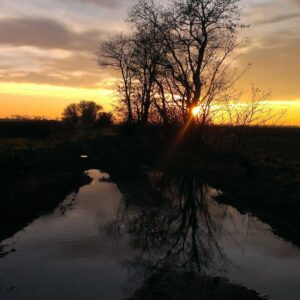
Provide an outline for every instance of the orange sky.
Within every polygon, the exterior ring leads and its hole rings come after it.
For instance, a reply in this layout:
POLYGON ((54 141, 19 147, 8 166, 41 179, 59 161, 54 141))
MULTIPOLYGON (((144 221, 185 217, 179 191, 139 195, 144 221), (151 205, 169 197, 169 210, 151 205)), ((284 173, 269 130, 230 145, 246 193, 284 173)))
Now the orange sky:
MULTIPOLYGON (((63 109, 68 103, 80 101, 82 99, 93 100, 104 106, 106 110, 110 110, 117 78, 115 74, 106 70, 100 70, 95 61, 95 52, 99 43, 110 33, 124 31, 124 21, 128 8, 135 0, 43 0, 17 0, 19 1, 0 0, 0 118, 17 115, 60 117, 63 109)), ((266 91, 271 91, 270 102, 276 110, 289 109, 285 119, 286 125, 300 125, 300 31, 300 2, 296 0, 241 0, 243 22, 252 26, 242 34, 251 38, 250 42, 240 49, 241 55, 237 63, 241 68, 251 62, 252 66, 238 84, 238 88, 246 93, 252 84, 266 91)))

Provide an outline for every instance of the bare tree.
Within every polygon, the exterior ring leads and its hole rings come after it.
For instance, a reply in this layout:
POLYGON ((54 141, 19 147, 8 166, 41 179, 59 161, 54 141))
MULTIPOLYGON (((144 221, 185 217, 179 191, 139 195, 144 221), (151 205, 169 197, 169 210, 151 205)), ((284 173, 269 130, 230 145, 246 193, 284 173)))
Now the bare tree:
POLYGON ((126 106, 127 121, 131 126, 133 123, 133 118, 132 97, 134 89, 133 80, 133 67, 132 69, 134 50, 131 39, 122 35, 116 35, 109 40, 103 43, 97 53, 97 59, 99 66, 104 67, 111 67, 116 70, 120 72, 122 80, 121 84, 118 85, 118 91, 121 97, 121 104, 126 106))
POLYGON ((134 44, 135 48, 134 57, 134 64, 133 66, 135 74, 135 78, 138 83, 140 101, 141 119, 141 123, 145 124, 148 122, 150 106, 152 105, 152 101, 155 96, 155 85, 157 81, 159 72, 159 67, 161 62, 163 58, 163 52, 162 45, 159 39, 159 33, 156 28, 149 23, 147 27, 146 23, 145 26, 139 28, 133 37, 134 44))
MULTIPOLYGON (((179 0, 169 1, 170 5, 163 6, 152 0, 140 0, 133 8, 130 15, 130 21, 139 26, 145 26, 145 24, 150 24, 157 29, 163 38, 162 42, 167 51, 164 63, 168 75, 166 85, 173 96, 173 102, 178 104, 185 115, 185 119, 187 119, 193 108, 198 105, 204 106, 203 117, 204 124, 208 110, 212 103, 230 84, 224 84, 224 80, 228 66, 225 62, 228 57, 238 45, 236 41, 237 33, 237 28, 242 26, 239 23, 238 0, 179 0)), ((228 77, 227 81, 232 81, 228 77)))
POLYGON ((225 106, 224 104, 220 109, 223 119, 223 124, 229 124, 232 129, 232 147, 237 148, 242 148, 244 145, 245 139, 249 130, 250 126, 255 126, 276 125, 284 116, 286 112, 285 110, 275 111, 268 103, 268 99, 270 98, 270 94, 263 91, 256 87, 252 86, 251 89, 251 96, 249 100, 241 101, 242 96, 239 92, 234 99, 232 96, 225 106))
POLYGON ((239 0, 170 0, 162 4, 157 0, 140 0, 131 9, 128 19, 132 29, 132 33, 126 37, 119 35, 102 44, 98 53, 98 64, 103 67, 112 67, 120 72, 122 80, 118 87, 120 98, 118 109, 124 112, 125 107, 128 122, 132 124, 134 122, 146 124, 150 120, 160 121, 167 124, 173 121, 182 122, 198 121, 203 127, 213 121, 216 113, 216 107, 226 105, 232 96, 234 83, 238 80, 243 72, 238 73, 234 65, 235 60, 234 53, 240 43, 237 39, 239 29, 243 28, 239 20, 239 0), (194 118, 192 112, 195 107, 199 107, 199 114, 194 118))
POLYGON ((159 35, 159 31, 150 24, 146 24, 142 27, 136 28, 132 34, 126 37, 119 35, 114 37, 102 44, 98 52, 98 62, 101 67, 112 67, 120 72, 122 80, 118 86, 118 91, 121 97, 121 106, 126 103, 127 113, 127 118, 129 123, 137 122, 145 124, 148 122, 150 108, 153 101, 155 85, 162 56, 163 50, 163 46, 158 39, 159 35))

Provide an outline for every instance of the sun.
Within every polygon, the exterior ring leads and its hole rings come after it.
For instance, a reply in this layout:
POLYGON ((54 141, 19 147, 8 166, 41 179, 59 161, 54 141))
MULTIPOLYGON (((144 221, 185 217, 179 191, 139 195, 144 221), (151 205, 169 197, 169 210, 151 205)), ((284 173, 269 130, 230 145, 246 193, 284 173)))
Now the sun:
POLYGON ((201 107, 200 106, 196 106, 192 109, 192 113, 194 117, 198 116, 200 112, 201 107))

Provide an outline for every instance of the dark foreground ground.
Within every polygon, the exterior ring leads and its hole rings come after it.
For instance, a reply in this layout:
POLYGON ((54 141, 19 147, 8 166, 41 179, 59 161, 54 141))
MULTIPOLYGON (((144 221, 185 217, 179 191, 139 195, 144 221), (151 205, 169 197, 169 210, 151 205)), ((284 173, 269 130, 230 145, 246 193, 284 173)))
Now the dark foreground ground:
MULTIPOLYGON (((59 122, 43 124, 7 124, 1 128, 0 145, 0 180, 1 184, 0 221, 0 241, 11 236, 39 216, 51 212, 68 194, 81 186, 88 179, 82 174, 85 169, 96 167, 110 173, 113 181, 117 182, 123 194, 128 195, 129 201, 141 206, 153 206, 152 190, 148 183, 147 171, 158 170, 178 176, 196 177, 225 192, 219 200, 233 205, 241 211, 250 212, 266 223, 270 224, 275 233, 300 246, 300 128, 255 128, 250 130, 242 145, 228 146, 227 140, 231 138, 231 131, 227 128, 209 128, 206 135, 207 143, 190 142, 177 136, 175 131, 167 134, 160 128, 155 127, 139 129, 129 132, 123 128, 89 129, 74 131, 65 129, 59 122), (81 159, 80 155, 87 155, 89 159, 81 159)), ((261 299, 256 293, 230 284, 222 279, 213 279, 194 277, 190 274, 168 273, 152 277, 129 299, 191 299, 202 290, 201 299, 261 299), (205 294, 204 290, 215 290, 214 294, 205 294), (179 282, 184 283, 188 288, 180 288, 179 282), (206 288, 213 285, 213 289, 206 288)), ((195 135, 191 140, 197 140, 195 135)))
POLYGON ((182 300, 186 299, 193 300, 199 299, 204 300, 218 300, 225 299, 236 300, 240 299, 247 300, 268 300, 267 296, 260 295, 254 291, 247 289, 243 287, 231 284, 226 279, 220 278, 210 278, 202 276, 194 276, 194 274, 188 273, 184 273, 182 274, 173 272, 155 275, 149 278, 143 287, 135 292, 132 296, 125 300, 141 300, 139 299, 150 300, 160 299, 169 300, 182 300))

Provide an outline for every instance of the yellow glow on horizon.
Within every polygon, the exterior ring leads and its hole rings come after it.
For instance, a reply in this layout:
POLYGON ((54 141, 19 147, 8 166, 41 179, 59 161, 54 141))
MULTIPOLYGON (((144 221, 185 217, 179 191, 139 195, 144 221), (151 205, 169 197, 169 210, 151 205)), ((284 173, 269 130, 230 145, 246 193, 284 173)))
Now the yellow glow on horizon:
MULTIPOLYGON (((112 102, 115 94, 114 90, 98 88, 69 87, 44 84, 6 82, 0 82, 0 119, 14 115, 42 116, 48 118, 60 118, 63 110, 66 105, 74 102, 78 102, 83 99, 92 100, 103 106, 106 111, 112 111, 112 102)), ((265 101, 264 104, 268 105, 275 111, 287 110, 286 115, 279 125, 285 125, 300 126, 300 99, 298 100, 275 100, 265 101)), ((200 115, 201 105, 193 108, 192 112, 194 116, 200 115)), ((237 105, 244 106, 244 102, 237 105)))
POLYGON ((0 83, 0 94, 26 95, 30 95, 34 96, 39 95, 45 95, 53 97, 61 97, 59 98, 74 97, 75 94, 78 97, 86 97, 86 95, 92 95, 97 97, 102 96, 108 96, 112 95, 113 91, 105 89, 92 89, 76 87, 72 87, 49 85, 45 84, 23 83, 0 83))
POLYGON ((3 118, 15 115, 42 116, 48 118, 60 118, 63 110, 66 105, 74 102, 78 102, 83 99, 88 100, 92 100, 103 106, 106 111, 111 110, 111 101, 114 95, 114 91, 106 89, 94 89, 71 87, 49 85, 45 84, 23 83, 0 83, 0 118, 3 118))

